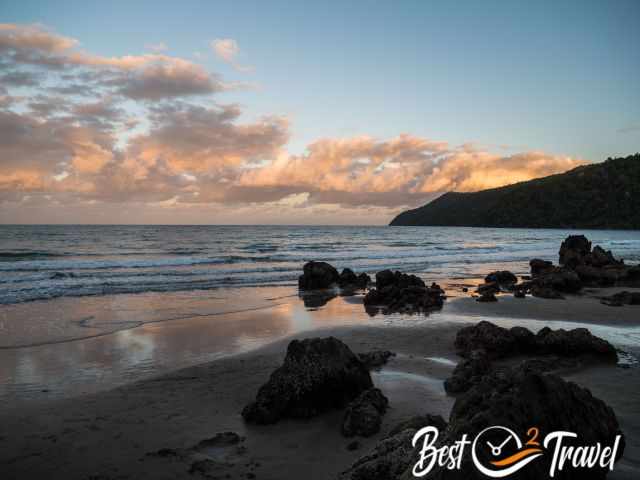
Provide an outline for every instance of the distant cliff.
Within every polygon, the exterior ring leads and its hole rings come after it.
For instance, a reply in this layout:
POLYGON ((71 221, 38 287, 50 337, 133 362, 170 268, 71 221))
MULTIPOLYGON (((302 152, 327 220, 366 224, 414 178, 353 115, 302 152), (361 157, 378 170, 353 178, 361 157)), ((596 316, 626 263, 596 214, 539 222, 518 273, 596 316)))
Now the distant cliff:
POLYGON ((581 166, 567 172, 498 188, 469 193, 449 192, 421 207, 401 213, 389 224, 397 226, 465 226, 490 227, 626 229, 640 229, 640 153, 623 158, 609 159, 602 163, 581 166))

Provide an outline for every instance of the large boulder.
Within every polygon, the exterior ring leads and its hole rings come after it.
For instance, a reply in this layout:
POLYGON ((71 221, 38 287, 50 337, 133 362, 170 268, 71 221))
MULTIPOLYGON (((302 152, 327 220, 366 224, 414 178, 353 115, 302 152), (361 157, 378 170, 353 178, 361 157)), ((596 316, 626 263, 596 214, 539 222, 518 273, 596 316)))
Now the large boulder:
POLYGON ((339 281, 339 275, 337 270, 331 265, 325 262, 310 261, 303 266, 303 273, 299 278, 298 283, 300 289, 308 290, 328 288, 339 281))
POLYGON ((484 350, 489 358, 502 358, 514 355, 531 354, 551 354, 570 357, 582 355, 589 355, 604 361, 617 361, 617 354, 615 348, 607 341, 591 334, 588 329, 580 328, 569 330, 560 329, 555 330, 545 327, 535 334, 523 327, 504 328, 487 321, 482 321, 474 325, 465 327, 458 331, 454 344, 458 352, 462 357, 469 358, 474 350, 484 350))
POLYGON ((591 251, 591 242, 583 235, 570 235, 561 244, 559 252, 559 263, 570 268, 574 268, 578 265, 584 263, 584 259, 591 251))
POLYGON ((357 356, 344 343, 333 337, 292 340, 288 346, 286 356, 283 365, 274 371, 267 382, 259 389, 255 400, 243 409, 242 414, 246 421, 259 424, 273 423, 284 417, 307 418, 332 408, 342 408, 364 391, 370 389, 373 385, 368 369, 357 356))
POLYGON ((351 437, 356 435, 368 437, 378 432, 382 423, 382 417, 386 411, 388 406, 388 400, 378 388, 372 388, 363 392, 347 406, 344 417, 341 430, 343 435, 347 437, 351 437))
MULTIPOLYGON (((577 441, 565 440, 565 444, 594 446, 599 443, 602 447, 615 445, 617 435, 622 434, 614 411, 601 400, 595 397, 586 389, 552 374, 543 374, 524 365, 510 370, 494 373, 486 376, 475 386, 457 398, 451 412, 448 427, 442 440, 442 444, 450 444, 466 433, 472 439, 487 427, 504 426, 514 431, 519 438, 526 439, 532 436, 526 432, 534 425, 538 430, 541 440, 552 431, 566 431, 578 433, 577 441)), ((536 480, 549 477, 551 454, 544 454, 508 478, 536 480)), ((432 472, 429 478, 444 479, 464 479, 487 478, 476 469, 470 455, 464 455, 460 470, 440 470, 432 472)), ((566 464, 563 470, 555 472, 554 478, 562 480, 577 479, 605 479, 609 470, 605 468, 575 468, 566 464)), ((495 461, 490 448, 478 448, 478 457, 483 464, 491 468, 490 461, 495 461)), ((498 445, 504 441, 504 431, 485 432, 484 439, 498 445)), ((621 459, 625 445, 623 436, 618 447, 616 459, 621 459)), ((412 478, 407 475, 392 478, 412 478)), ((510 453, 516 450, 508 447, 510 453)))

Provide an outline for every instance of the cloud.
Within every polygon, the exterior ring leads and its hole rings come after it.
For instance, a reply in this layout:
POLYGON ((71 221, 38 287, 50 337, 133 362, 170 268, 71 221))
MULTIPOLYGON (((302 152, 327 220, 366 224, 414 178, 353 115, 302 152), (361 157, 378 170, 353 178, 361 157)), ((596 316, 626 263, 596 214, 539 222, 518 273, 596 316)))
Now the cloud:
POLYGON ((474 191, 498 186, 565 171, 585 162, 576 159, 549 155, 539 152, 530 152, 509 156, 503 156, 479 150, 468 144, 458 148, 449 147, 446 142, 439 142, 409 135, 402 135, 383 142, 367 136, 347 139, 322 139, 308 146, 306 154, 297 156, 283 155, 261 167, 244 172, 237 182, 245 188, 269 188, 273 193, 282 188, 310 192, 312 201, 331 202, 352 205, 381 205, 390 206, 415 205, 446 191, 474 191))
MULTIPOLYGON (((55 34, 38 25, 26 25, 0 24, 0 56, 4 62, 17 68, 29 65, 48 69, 59 70, 63 68, 80 69, 79 75, 92 75, 97 87, 115 89, 115 92, 132 99, 155 100, 216 93, 226 88, 217 75, 209 73, 201 66, 187 60, 158 53, 109 57, 92 54, 76 48, 79 44, 76 40, 55 34)), ((11 72, 14 81, 35 81, 23 70, 21 73, 11 72)), ((65 71, 66 77, 71 74, 65 71)))
MULTIPOLYGON (((217 95, 239 86, 191 61, 158 53, 107 57, 80 50, 78 41, 52 32, 39 25, 4 25, 0 26, 0 64, 7 67, 0 76, 0 102, 0 221, 15 221, 28 207, 31 219, 48 217, 46 212, 69 212, 67 221, 80 221, 71 215, 114 222, 128 209, 138 212, 138 223, 162 218, 166 221, 192 221, 215 214, 215 220, 229 223, 277 221, 285 223, 332 223, 348 215, 383 222, 402 208, 421 204, 448 190, 473 191, 565 171, 584 162, 536 151, 501 156, 473 143, 454 147, 445 142, 408 134, 386 139, 363 136, 348 138, 321 138, 309 144, 303 154, 293 156, 287 150, 290 134, 288 117, 273 114, 246 121, 240 105, 219 103, 217 95)), ((232 39, 221 39, 211 46, 222 59, 234 65, 240 50, 232 39)))
POLYGON ((235 69, 241 72, 248 73, 254 71, 253 67, 249 66, 241 65, 236 62, 236 58, 240 52, 239 46, 235 39, 228 38, 223 39, 217 39, 210 42, 210 47, 217 56, 225 62, 229 64, 235 69))

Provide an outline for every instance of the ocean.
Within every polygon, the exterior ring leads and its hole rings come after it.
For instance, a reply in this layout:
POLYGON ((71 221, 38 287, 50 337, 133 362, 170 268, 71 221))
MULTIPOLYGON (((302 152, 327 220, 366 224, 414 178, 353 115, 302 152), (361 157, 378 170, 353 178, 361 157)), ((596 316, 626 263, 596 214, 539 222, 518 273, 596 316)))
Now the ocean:
MULTIPOLYGON (((518 273, 527 273, 529 259, 536 257, 556 261, 559 243, 572 231, 556 230, 498 229, 441 227, 244 226, 6 226, 0 226, 0 304, 13 304, 58 298, 160 292, 202 291, 226 287, 251 287, 295 284, 304 263, 310 260, 327 260, 339 269, 347 267, 372 274, 383 269, 396 269, 436 281, 481 277, 495 268, 509 268, 518 273)), ((593 241, 632 263, 640 261, 640 231, 580 231, 593 241)))

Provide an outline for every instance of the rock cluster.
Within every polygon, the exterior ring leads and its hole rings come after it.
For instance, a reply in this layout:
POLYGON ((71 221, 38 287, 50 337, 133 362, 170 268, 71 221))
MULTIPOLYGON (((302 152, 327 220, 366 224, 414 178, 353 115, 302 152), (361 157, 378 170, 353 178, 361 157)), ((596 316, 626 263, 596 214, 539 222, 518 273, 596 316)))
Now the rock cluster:
POLYGON ((364 298, 365 307, 376 313, 380 308, 385 313, 408 313, 423 312, 442 307, 445 298, 444 292, 440 286, 434 283, 430 287, 426 286, 423 280, 416 276, 402 273, 398 271, 384 270, 376 274, 376 288, 371 289, 364 298))
POLYGON ((347 267, 339 274, 337 269, 328 263, 324 262, 310 261, 303 266, 303 274, 299 276, 298 285, 301 290, 309 290, 326 289, 336 285, 342 288, 354 288, 365 289, 370 282, 370 277, 365 273, 357 274, 347 267))
MULTIPOLYGON (((501 271, 490 273, 485 279, 485 283, 477 288, 477 292, 480 296, 477 301, 495 301, 494 295, 501 291, 512 291, 517 298, 524 298, 527 293, 537 297, 552 299, 563 299, 565 294, 579 293, 583 286, 610 286, 615 285, 640 287, 640 266, 628 266, 614 257, 611 251, 606 251, 599 246, 592 247, 590 241, 583 235, 571 235, 562 242, 559 252, 559 266, 555 266, 552 262, 536 258, 530 261, 531 278, 517 284, 517 278, 511 272, 501 271)), ((616 305, 620 303, 614 300, 612 304, 616 305)))
POLYGON ((246 421, 259 424, 273 423, 284 417, 308 418, 330 409, 344 407, 364 391, 374 387, 367 366, 344 343, 333 337, 292 340, 288 346, 286 356, 283 365, 274 371, 267 382, 259 389, 255 400, 243 409, 242 414, 246 421))
MULTIPOLYGON (((505 371, 496 371, 483 377, 479 383, 457 398, 450 415, 449 424, 443 439, 443 443, 453 442, 466 432, 472 439, 485 428, 497 425, 506 425, 523 438, 531 426, 536 426, 542 436, 553 431, 569 431, 577 433, 580 445, 613 445, 617 436, 622 434, 614 411, 601 400, 595 397, 586 389, 552 374, 544 374, 529 365, 525 364, 505 371)), ((535 480, 549 477, 551 455, 544 455, 520 471, 516 478, 535 480)), ((556 472, 555 478, 568 479, 605 479, 608 469, 593 468, 589 469, 575 469, 568 466, 561 472, 556 472)), ((453 478, 458 479, 477 478, 477 471, 468 455, 463 460, 460 470, 435 472, 431 478, 453 478)), ((617 459, 621 458, 624 448, 624 436, 617 452, 617 459)), ((486 462, 494 458, 483 458, 482 450, 479 457, 486 462)))

